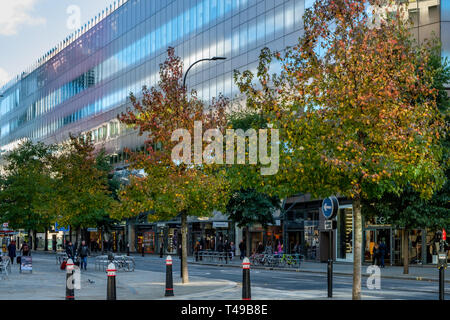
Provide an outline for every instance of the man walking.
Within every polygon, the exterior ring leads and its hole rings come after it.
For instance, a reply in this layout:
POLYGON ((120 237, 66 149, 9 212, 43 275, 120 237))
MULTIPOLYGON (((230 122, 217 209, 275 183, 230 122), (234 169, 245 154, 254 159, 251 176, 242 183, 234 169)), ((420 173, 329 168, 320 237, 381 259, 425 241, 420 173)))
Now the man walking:
POLYGON ((90 253, 89 247, 87 246, 85 241, 83 240, 80 247, 79 252, 79 253, 81 260, 80 269, 83 269, 83 265, 84 266, 84 270, 87 270, 87 258, 90 253))
POLYGON ((70 240, 67 246, 66 244, 66 253, 68 257, 68 259, 70 259, 74 260, 74 258, 75 250, 73 245, 71 241, 70 240))
POLYGON ((387 249, 384 238, 383 238, 378 248, 379 252, 379 257, 380 261, 379 261, 381 269, 385 267, 384 259, 387 249))
POLYGON ((10 257, 11 263, 12 265, 14 261, 14 259, 16 256, 16 245, 14 240, 8 245, 7 250, 8 248, 8 256, 10 257))
POLYGON ((240 256, 240 260, 242 260, 245 256, 245 245, 243 240, 241 240, 239 244, 240 256))

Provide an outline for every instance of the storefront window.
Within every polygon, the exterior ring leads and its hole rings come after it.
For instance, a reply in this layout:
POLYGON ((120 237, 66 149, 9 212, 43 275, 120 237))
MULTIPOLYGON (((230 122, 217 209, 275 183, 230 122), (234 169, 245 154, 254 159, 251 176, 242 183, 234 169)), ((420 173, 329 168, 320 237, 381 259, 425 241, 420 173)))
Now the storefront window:
POLYGON ((353 215, 352 208, 351 207, 347 208, 343 208, 338 211, 337 224, 337 259, 340 259, 352 261, 353 259, 353 215))

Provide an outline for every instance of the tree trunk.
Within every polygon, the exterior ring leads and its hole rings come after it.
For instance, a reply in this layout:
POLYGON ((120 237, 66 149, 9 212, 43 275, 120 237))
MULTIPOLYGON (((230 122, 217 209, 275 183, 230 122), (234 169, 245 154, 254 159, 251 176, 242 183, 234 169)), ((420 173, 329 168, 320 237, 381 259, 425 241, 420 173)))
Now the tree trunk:
POLYGON ((405 229, 401 231, 403 236, 402 242, 403 260, 403 266, 404 266, 403 270, 403 274, 408 274, 409 272, 409 230, 405 229))
POLYGON ((182 283, 185 284, 189 283, 188 269, 187 256, 187 227, 188 229, 187 220, 187 214, 184 210, 181 215, 181 222, 182 244, 182 272, 183 276, 182 279, 182 283))
POLYGON ((361 300, 361 266, 362 230, 361 202, 359 194, 353 201, 354 227, 354 249, 353 275, 353 279, 352 300, 361 300))
POLYGON ((44 251, 48 251, 48 228, 45 228, 45 238, 44 247, 44 251))

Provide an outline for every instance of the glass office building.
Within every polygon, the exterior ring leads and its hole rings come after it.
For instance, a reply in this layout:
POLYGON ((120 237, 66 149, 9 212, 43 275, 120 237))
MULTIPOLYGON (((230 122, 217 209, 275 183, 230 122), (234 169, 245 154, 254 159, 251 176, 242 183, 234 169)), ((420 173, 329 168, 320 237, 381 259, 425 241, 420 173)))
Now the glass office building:
POLYGON ((221 93, 232 98, 238 93, 232 79, 232 70, 237 69, 255 69, 260 51, 265 46, 279 50, 296 43, 302 29, 301 17, 310 1, 300 0, 130 0, 115 2, 40 59, 35 66, 2 88, 0 92, 3 96, 0 101, 0 150, 5 153, 24 139, 54 143, 67 139, 69 133, 76 134, 91 131, 94 140, 114 156, 113 163, 123 163, 122 150, 126 147, 133 149, 143 146, 143 139, 128 131, 116 119, 118 114, 130 105, 129 92, 140 93, 143 85, 152 86, 157 84, 160 63, 165 60, 167 47, 172 46, 183 61, 185 69, 198 59, 224 55, 228 60, 203 63, 192 69, 187 80, 188 89, 196 89, 200 97, 207 101, 221 93))
MULTIPOLYGON (((296 44, 298 37, 302 35, 302 19, 305 9, 313 4, 313 0, 121 0, 115 2, 49 51, 31 67, 0 89, 0 146, 0 154, 9 151, 25 139, 54 143, 65 141, 70 133, 76 134, 90 132, 97 145, 104 148, 111 156, 111 160, 118 168, 124 165, 124 148, 137 149, 143 146, 144 139, 118 123, 117 115, 130 105, 129 92, 139 93, 143 85, 154 86, 158 80, 159 65, 165 60, 167 47, 172 46, 184 62, 185 69, 198 59, 224 55, 228 60, 201 63, 191 70, 187 79, 188 89, 196 89, 200 97, 207 101, 221 93, 231 98, 237 97, 238 91, 232 79, 234 69, 256 69, 260 50, 266 46, 275 50, 282 50, 287 46, 296 44)), ((442 41, 442 56, 450 56, 450 0, 410 0, 408 14, 413 24, 412 32, 416 39, 422 40, 436 34, 442 41)), ((286 248, 292 243, 308 243, 309 239, 316 239, 322 231, 317 214, 313 214, 307 223, 290 225, 289 233, 285 233, 286 248)), ((342 215, 341 234, 336 234, 336 247, 337 257, 347 260, 352 259, 353 221, 351 212, 347 210, 342 215)), ((392 227, 378 224, 366 224, 364 234, 366 251, 370 251, 369 244, 373 242, 379 229, 383 229, 382 235, 391 241, 392 260, 400 260, 399 245, 392 227)), ((423 232, 422 240, 416 242, 427 248, 430 235, 423 232)), ((424 260, 430 260, 425 249, 416 255, 424 260)), ((130 245, 138 240, 129 237, 130 245)), ((148 238, 143 232, 142 241, 148 238)))

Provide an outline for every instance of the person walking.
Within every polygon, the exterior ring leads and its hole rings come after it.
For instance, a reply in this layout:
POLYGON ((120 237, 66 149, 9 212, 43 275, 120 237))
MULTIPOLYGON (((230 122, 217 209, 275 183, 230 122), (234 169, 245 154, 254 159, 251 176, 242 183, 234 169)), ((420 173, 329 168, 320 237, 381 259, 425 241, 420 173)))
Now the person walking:
POLYGON ((219 261, 223 260, 222 259, 222 253, 224 250, 224 245, 222 241, 220 239, 217 247, 217 251, 219 252, 219 261))
POLYGON ((30 256, 30 248, 27 242, 24 242, 22 245, 21 249, 19 250, 21 251, 23 256, 30 256))
POLYGON ((230 243, 231 251, 231 256, 230 260, 232 260, 234 257, 236 253, 236 248, 234 242, 232 242, 230 243))
POLYGON ((69 241, 69 242, 66 246, 66 253, 68 257, 68 259, 70 259, 74 260, 75 250, 75 249, 71 241, 69 241))
POLYGON ((81 243, 79 250, 79 254, 81 261, 80 265, 80 269, 83 269, 83 265, 84 266, 84 270, 87 270, 87 258, 90 254, 90 250, 85 241, 83 240, 81 243))
POLYGON ((378 243, 375 243, 373 249, 373 257, 372 264, 374 265, 378 265, 379 251, 379 247, 378 243))
POLYGON ((245 245, 243 240, 241 240, 239 244, 240 256, 240 260, 242 260, 245 256, 245 245))
POLYGON ((8 248, 8 255, 11 261, 11 265, 12 263, 13 265, 14 259, 16 256, 16 245, 14 240, 8 245, 7 250, 8 248))
POLYGON ((386 267, 385 266, 384 258, 386 253, 387 249, 384 238, 383 238, 378 248, 379 252, 379 257, 380 261, 379 261, 381 269, 382 268, 386 267))
POLYGON ((195 261, 197 262, 199 259, 200 244, 199 241, 197 241, 194 248, 195 256, 195 261))
POLYGON ((163 258, 163 252, 164 246, 162 242, 160 244, 160 258, 163 258))

